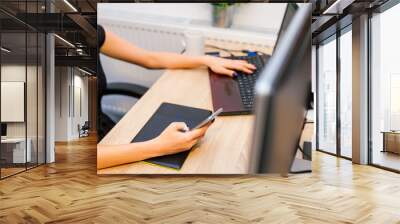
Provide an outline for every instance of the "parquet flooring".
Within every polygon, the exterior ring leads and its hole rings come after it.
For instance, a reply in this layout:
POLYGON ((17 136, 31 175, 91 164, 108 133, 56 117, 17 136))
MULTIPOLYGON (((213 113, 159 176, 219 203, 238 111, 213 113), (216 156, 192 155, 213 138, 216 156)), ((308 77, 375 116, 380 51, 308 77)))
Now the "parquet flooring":
POLYGON ((21 168, 17 167, 19 168, 13 168, 15 167, 10 168, 6 167, 8 168, 1 168, 1 173, 2 177, 6 177, 17 173, 20 172, 24 171, 25 169, 25 167, 21 168))
POLYGON ((112 176, 100 177, 96 175, 96 143, 93 137, 66 144, 57 144, 56 163, 40 167, 0 181, 0 223, 179 223, 388 223, 400 223, 400 175, 367 166, 352 165, 350 161, 340 159, 315 151, 313 164, 314 172, 310 174, 293 175, 288 178, 276 176, 192 176, 179 177, 153 176, 112 176))

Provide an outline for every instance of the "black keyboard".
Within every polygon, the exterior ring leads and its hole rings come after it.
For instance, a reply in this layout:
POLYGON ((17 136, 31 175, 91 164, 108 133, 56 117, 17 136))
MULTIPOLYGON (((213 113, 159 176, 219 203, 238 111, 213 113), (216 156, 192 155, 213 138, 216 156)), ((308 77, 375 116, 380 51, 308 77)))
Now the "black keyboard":
POLYGON ((253 109, 254 95, 254 89, 256 81, 258 78, 265 64, 265 57, 264 59, 262 55, 258 55, 254 56, 238 56, 232 57, 232 59, 243 60, 245 60, 250 63, 256 66, 256 69, 253 74, 246 74, 242 72, 237 72, 238 76, 236 78, 239 88, 243 105, 246 109, 251 110, 253 109))

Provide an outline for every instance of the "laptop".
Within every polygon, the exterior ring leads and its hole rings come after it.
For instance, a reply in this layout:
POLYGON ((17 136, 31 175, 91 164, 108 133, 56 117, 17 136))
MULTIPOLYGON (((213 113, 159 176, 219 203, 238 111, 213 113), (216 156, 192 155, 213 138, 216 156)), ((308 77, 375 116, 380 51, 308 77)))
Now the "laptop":
MULTIPOLYGON (((209 70, 213 107, 214 111, 220 108, 223 108, 221 115, 240 115, 251 114, 253 113, 254 97, 254 87, 260 73, 263 71, 264 67, 269 60, 270 56, 268 55, 256 52, 251 52, 246 56, 238 56, 226 57, 230 59, 245 60, 256 66, 257 69, 250 75, 239 72, 237 77, 233 78, 226 76, 219 75, 210 70, 209 70)), ((297 4, 287 4, 286 9, 275 46, 279 42, 282 35, 286 30, 290 22, 289 18, 292 18, 297 8, 297 4)))
POLYGON ((251 75, 240 72, 237 72, 238 76, 235 78, 219 75, 210 70, 209 69, 211 91, 212 93, 212 99, 214 111, 218 110, 219 108, 223 108, 223 112, 219 115, 236 115, 251 114, 253 109, 254 95, 254 86, 259 74, 268 60, 270 56, 257 54, 253 56, 237 56, 227 57, 230 59, 241 60, 245 60, 256 66, 256 70, 251 75))

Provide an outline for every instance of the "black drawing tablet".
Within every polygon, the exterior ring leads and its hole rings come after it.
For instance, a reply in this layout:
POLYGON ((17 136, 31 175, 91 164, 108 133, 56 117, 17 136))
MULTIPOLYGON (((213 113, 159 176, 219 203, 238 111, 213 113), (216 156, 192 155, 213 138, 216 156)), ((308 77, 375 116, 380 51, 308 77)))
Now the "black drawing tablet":
MULTIPOLYGON (((162 103, 160 106, 145 125, 133 139, 131 142, 141 142, 149 140, 154 138, 158 136, 170 123, 175 122, 185 122, 190 129, 194 128, 198 124, 209 116, 212 112, 208 110, 201 109, 168 103, 162 103)), ((180 169, 189 154, 190 150, 189 150, 175 154, 157 157, 145 160, 147 162, 175 169, 180 169)))

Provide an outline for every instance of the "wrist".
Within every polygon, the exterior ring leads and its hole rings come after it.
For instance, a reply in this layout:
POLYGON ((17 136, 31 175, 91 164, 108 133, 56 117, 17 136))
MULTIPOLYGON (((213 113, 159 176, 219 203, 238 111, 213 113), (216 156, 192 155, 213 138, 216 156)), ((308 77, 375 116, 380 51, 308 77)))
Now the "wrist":
POLYGON ((211 56, 207 55, 202 55, 204 56, 200 56, 200 60, 201 64, 205 66, 210 67, 210 65, 212 60, 211 56))
POLYGON ((157 137, 155 138, 150 140, 145 143, 147 143, 147 147, 145 148, 148 148, 150 153, 152 156, 153 157, 162 156, 163 154, 163 145, 159 138, 157 137))

